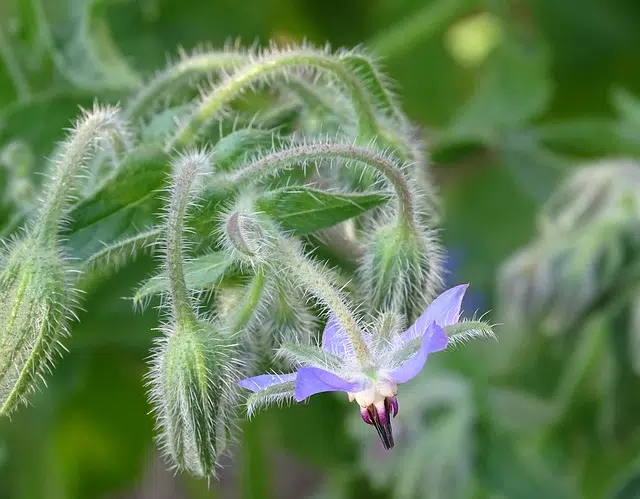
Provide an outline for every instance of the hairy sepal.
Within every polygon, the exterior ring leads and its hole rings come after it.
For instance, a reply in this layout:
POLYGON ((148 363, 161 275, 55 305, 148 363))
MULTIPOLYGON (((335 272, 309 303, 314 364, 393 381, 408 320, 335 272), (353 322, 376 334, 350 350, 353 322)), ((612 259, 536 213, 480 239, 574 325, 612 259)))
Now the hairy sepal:
POLYGON ((54 360, 61 346, 61 341, 67 333, 66 327, 73 299, 68 273, 61 256, 56 249, 48 249, 37 245, 30 237, 16 243, 6 258, 0 281, 0 415, 8 415, 21 404, 26 403, 29 395, 52 369, 54 360))
POLYGON ((441 251, 438 242, 429 230, 411 230, 397 223, 381 224, 374 229, 366 246, 364 255, 359 267, 362 289, 366 297, 365 302, 376 312, 397 311, 410 320, 414 319, 424 308, 428 300, 432 299, 438 289, 442 286, 441 251))
POLYGON ((227 449, 235 422, 238 391, 236 386, 239 372, 239 365, 237 351, 230 338, 207 321, 200 321, 190 326, 170 326, 159 343, 153 357, 151 375, 151 398, 158 424, 160 445, 176 468, 200 477, 213 477, 219 457, 227 449))

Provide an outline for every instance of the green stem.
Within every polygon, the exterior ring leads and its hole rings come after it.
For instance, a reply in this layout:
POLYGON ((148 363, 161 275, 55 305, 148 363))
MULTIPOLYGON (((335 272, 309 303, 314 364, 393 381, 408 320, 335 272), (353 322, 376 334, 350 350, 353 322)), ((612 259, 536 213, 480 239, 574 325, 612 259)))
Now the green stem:
POLYGON ((78 123, 67 140, 63 144, 61 156, 55 163, 55 172, 50 182, 46 182, 43 202, 36 220, 35 233, 43 243, 48 244, 55 242, 63 216, 65 208, 68 204, 70 195, 75 185, 78 174, 87 164, 89 159, 88 155, 100 139, 108 139, 117 144, 126 144, 126 130, 119 118, 115 109, 101 109, 97 108, 92 112, 87 114, 78 123))
POLYGON ((479 0, 436 0, 431 2, 421 10, 373 38, 367 45, 375 53, 388 59, 398 57, 416 45, 438 34, 448 27, 453 21, 462 15, 471 12, 479 0))
POLYGON ((357 117, 360 137, 370 139, 378 135, 379 124, 374 108, 366 92, 358 78, 343 65, 337 57, 320 52, 301 49, 282 53, 276 53, 262 57, 256 61, 241 68, 214 88, 210 93, 204 96, 191 116, 176 132, 168 144, 168 149, 185 147, 193 141, 204 127, 219 115, 232 100, 274 74, 300 69, 311 68, 330 73, 339 81, 348 93, 357 117))
POLYGON ((169 67, 154 78, 137 93, 124 111, 125 117, 129 119, 141 118, 145 111, 155 102, 195 76, 208 74, 221 71, 234 69, 250 61, 248 55, 229 51, 216 52, 216 51, 195 54, 184 58, 177 63, 169 67))
POLYGON ((191 298, 186 282, 184 270, 183 239, 186 212, 193 197, 193 190, 200 172, 206 161, 206 156, 194 155, 185 156, 174 165, 175 172, 172 187, 172 193, 167 214, 166 225, 166 245, 165 264, 175 322, 179 325, 185 327, 191 327, 195 326, 196 319, 191 298))
POLYGON ((301 250, 296 242, 273 231, 276 239, 275 250, 280 263, 286 266, 304 288, 321 302, 333 313, 351 341, 356 355, 361 365, 365 366, 370 356, 367 345, 363 338, 361 329, 344 299, 331 282, 325 273, 303 255, 301 250))

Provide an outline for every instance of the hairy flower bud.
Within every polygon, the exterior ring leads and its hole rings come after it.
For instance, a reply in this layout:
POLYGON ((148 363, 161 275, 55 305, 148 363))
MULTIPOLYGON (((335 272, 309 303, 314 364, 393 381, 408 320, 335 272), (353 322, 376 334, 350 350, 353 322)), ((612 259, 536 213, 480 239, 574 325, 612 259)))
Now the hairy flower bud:
POLYGON ((229 245, 234 248, 236 252, 250 260, 258 259, 262 251, 265 240, 263 232, 257 223, 250 217, 238 211, 233 211, 227 218, 225 226, 225 232, 229 245))
POLYGON ((374 230, 365 250, 363 260, 360 266, 360 276, 367 303, 376 311, 398 311, 411 320, 415 318, 415 314, 424 308, 425 301, 433 297, 434 293, 441 285, 441 257, 439 245, 428 231, 410 230, 399 224, 380 225, 374 230))
POLYGON ((640 244, 638 236, 638 217, 640 213, 640 165, 627 159, 595 163, 576 169, 544 205, 538 218, 539 232, 530 244, 514 253, 503 263, 499 272, 497 285, 499 308, 506 323, 512 328, 523 330, 535 328, 551 334, 558 334, 567 330, 608 299, 613 291, 633 280, 637 266, 634 257, 640 244))
POLYGON ((159 439, 162 447, 177 468, 202 477, 209 477, 214 474, 217 458, 226 450, 236 415, 236 386, 238 365, 235 347, 226 335, 207 322, 199 321, 193 325, 181 326, 175 324, 169 328, 165 337, 160 340, 154 358, 151 374, 152 398, 160 431, 159 439))
POLYGON ((574 171, 544 205, 538 218, 538 224, 542 232, 551 234, 583 229, 588 226, 605 221, 634 223, 640 210, 640 164, 631 160, 620 159, 605 161, 584 165, 574 171))
POLYGON ((71 299, 65 277, 66 272, 60 255, 55 251, 38 246, 30 237, 17 243, 7 257, 0 279, 0 415, 11 413, 36 386, 39 380, 50 368, 61 339, 66 333, 66 320, 71 299))

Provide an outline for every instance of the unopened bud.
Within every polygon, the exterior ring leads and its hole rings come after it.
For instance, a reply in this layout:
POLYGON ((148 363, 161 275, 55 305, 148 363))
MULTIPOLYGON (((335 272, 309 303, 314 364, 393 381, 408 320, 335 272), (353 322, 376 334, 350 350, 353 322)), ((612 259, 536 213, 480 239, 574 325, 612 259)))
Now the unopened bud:
POLYGON ((168 332, 156 351, 151 375, 152 397, 160 430, 160 441, 164 450, 177 468, 201 477, 209 477, 215 474, 216 462, 227 447, 236 416, 236 388, 238 364, 235 347, 226 335, 207 322, 199 322, 189 326, 174 326, 174 330, 168 332))
POLYGON ((615 160, 586 165, 576 169, 545 204, 539 217, 540 231, 557 233, 577 229, 581 229, 590 224, 606 221, 636 220, 640 211, 640 164, 630 160, 615 160))
POLYGON ((65 268, 58 253, 39 246, 29 237, 15 245, 7 257, 0 279, 0 415, 9 414, 21 403, 26 402, 26 397, 36 386, 38 382, 50 368, 61 339, 66 333, 65 325, 71 300, 65 277, 65 268))
POLYGON ((264 233, 256 222, 251 218, 239 212, 232 212, 228 219, 226 226, 226 230, 231 243, 237 251, 251 258, 257 257, 260 253, 264 240, 264 233))
POLYGON ((374 311, 397 311, 411 321, 419 311, 424 309, 425 303, 441 285, 441 260, 439 246, 433 237, 427 232, 409 229, 403 225, 390 224, 381 226, 375 229, 367 246, 360 270, 364 292, 368 302, 374 311))

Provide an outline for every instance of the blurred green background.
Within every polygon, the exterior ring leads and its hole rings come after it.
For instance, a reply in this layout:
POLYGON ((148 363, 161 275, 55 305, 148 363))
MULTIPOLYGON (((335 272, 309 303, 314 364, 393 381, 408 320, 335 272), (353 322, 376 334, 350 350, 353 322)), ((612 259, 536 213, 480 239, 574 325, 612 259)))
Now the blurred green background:
MULTIPOLYGON (((47 158, 82 104, 119 101, 177 52, 177 47, 222 46, 227 40, 330 43, 334 47, 363 45, 379 56, 396 84, 406 112, 420 127, 430 151, 445 210, 442 237, 448 249, 452 283, 471 282, 473 293, 465 307, 469 312, 490 310, 493 323, 504 322, 496 310, 496 275, 501 264, 516 250, 534 239, 536 211, 574 167, 606 157, 640 157, 640 50, 640 1, 629 0, 0 0, 0 147, 21 139, 38 158, 47 158)), ((74 326, 67 353, 32 404, 0 424, 0 499, 142 498, 442 498, 640 498, 640 383, 630 364, 627 337, 639 334, 625 314, 601 315, 553 336, 498 327, 500 343, 468 346, 429 371, 408 389, 401 410, 420 415, 418 427, 405 429, 411 437, 387 455, 375 450, 375 434, 359 422, 354 406, 328 393, 307 404, 263 413, 244 426, 242 436, 222 471, 220 483, 206 484, 168 472, 153 446, 153 428, 142 379, 157 317, 154 310, 134 314, 127 296, 152 267, 150 258, 128 267, 86 296, 80 324, 74 326)), ((17 194, 5 191, 3 215, 7 213, 17 194)))

